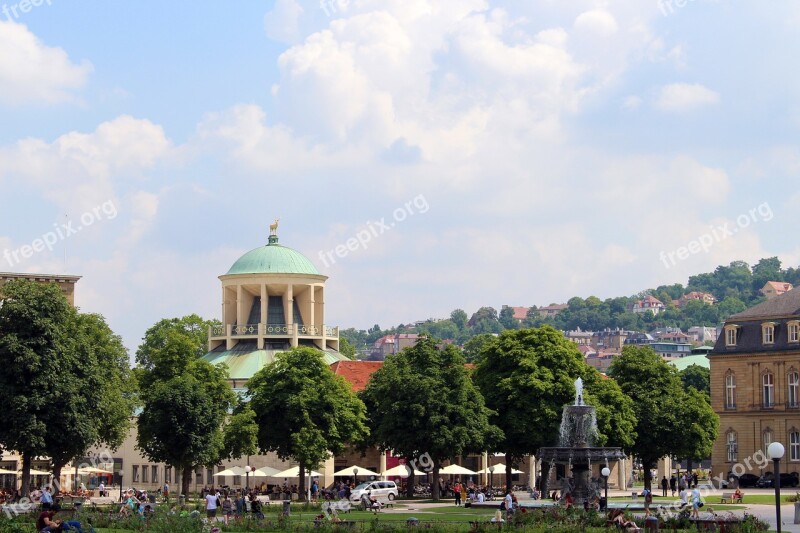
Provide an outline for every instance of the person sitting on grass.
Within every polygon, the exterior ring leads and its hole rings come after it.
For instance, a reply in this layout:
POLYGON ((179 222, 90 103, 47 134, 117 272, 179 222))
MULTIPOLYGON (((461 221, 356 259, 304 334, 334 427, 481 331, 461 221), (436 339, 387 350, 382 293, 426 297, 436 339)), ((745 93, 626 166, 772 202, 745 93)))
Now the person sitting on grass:
POLYGON ((626 518, 623 509, 616 509, 610 512, 606 525, 607 526, 613 526, 619 529, 622 529, 626 531, 638 531, 639 529, 635 522, 626 518))

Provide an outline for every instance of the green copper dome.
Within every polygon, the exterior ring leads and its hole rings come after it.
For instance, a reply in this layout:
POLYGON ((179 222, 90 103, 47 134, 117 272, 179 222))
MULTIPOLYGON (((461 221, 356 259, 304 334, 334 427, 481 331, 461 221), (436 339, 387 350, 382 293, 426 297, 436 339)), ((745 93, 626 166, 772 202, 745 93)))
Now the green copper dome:
POLYGON ((278 238, 270 235, 269 244, 249 251, 237 260, 228 271, 226 275, 239 274, 260 274, 264 273, 287 274, 298 274, 321 275, 308 258, 295 250, 278 244, 278 238))

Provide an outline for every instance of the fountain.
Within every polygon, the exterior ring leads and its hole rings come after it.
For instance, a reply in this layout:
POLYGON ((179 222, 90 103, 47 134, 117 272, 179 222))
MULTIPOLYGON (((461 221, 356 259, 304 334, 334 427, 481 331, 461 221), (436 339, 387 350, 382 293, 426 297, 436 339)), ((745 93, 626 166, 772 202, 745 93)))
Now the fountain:
MULTIPOLYGON (((597 435, 595 408, 583 402, 583 382, 579 377, 575 382, 576 393, 574 404, 564 406, 562 416, 558 447, 541 447, 538 454, 543 464, 550 464, 551 475, 555 465, 564 465, 572 475, 571 481, 565 476, 560 488, 562 501, 567 493, 571 493, 574 506, 580 508, 593 497, 597 489, 591 482, 591 464, 606 464, 610 461, 617 461, 626 457, 620 448, 608 447, 594 447, 597 435)), ((542 484, 542 494, 548 494, 548 479, 543 477, 542 484)))

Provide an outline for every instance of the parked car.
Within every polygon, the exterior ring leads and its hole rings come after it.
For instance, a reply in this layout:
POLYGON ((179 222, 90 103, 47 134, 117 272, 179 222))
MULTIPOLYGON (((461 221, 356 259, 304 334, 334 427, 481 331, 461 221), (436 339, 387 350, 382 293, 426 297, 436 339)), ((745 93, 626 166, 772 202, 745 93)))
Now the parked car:
MULTIPOLYGON (((781 473, 780 477, 781 487, 797 487, 800 483, 800 475, 796 472, 791 473, 781 473)), ((760 488, 765 488, 774 487, 774 473, 768 472, 758 479, 756 486, 760 488)))
POLYGON ((361 483, 352 490, 350 498, 352 502, 360 502, 363 495, 368 494, 380 498, 384 497, 391 501, 392 501, 398 496, 399 491, 394 481, 372 481, 370 482, 361 483))
POLYGON ((745 473, 738 477, 732 475, 729 479, 733 478, 738 481, 738 486, 742 488, 752 487, 756 487, 759 480, 759 477, 753 474, 745 473))

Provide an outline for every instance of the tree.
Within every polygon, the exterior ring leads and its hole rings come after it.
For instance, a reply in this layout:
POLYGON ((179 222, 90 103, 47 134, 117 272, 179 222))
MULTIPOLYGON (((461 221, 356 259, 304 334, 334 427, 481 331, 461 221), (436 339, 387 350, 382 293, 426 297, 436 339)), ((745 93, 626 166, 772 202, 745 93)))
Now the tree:
POLYGON ((332 454, 342 453, 347 444, 359 441, 368 435, 364 403, 352 392, 349 384, 341 376, 337 376, 324 361, 322 351, 307 347, 298 347, 277 355, 274 363, 259 370, 247 383, 248 395, 258 428, 257 442, 262 452, 274 451, 283 459, 292 459, 300 465, 300 494, 305 495, 305 471, 317 467, 332 454))
POLYGON ((339 352, 347 357, 351 359, 355 359, 356 353, 356 348, 345 338, 340 337, 340 343, 339 352))
POLYGON ((114 335, 99 315, 81 315, 69 304, 57 284, 15 280, 2 287, 3 302, 0 306, 0 363, 4 371, 0 374, 0 399, 5 407, 0 412, 0 444, 5 448, 22 454, 22 493, 28 494, 31 461, 34 456, 50 457, 56 480, 63 466, 72 459, 85 454, 91 446, 102 443, 115 447, 119 445, 126 434, 132 403, 127 365, 127 355, 119 338, 114 335))
POLYGON ((484 347, 493 342, 497 339, 497 336, 489 333, 484 333, 475 336, 465 343, 463 347, 463 354, 466 362, 471 363, 475 362, 479 359, 481 352, 484 348, 484 347))
POLYGON ((181 492, 187 494, 193 470, 198 466, 209 466, 219 462, 224 450, 223 428, 229 409, 235 401, 235 396, 227 381, 227 367, 211 365, 197 356, 204 351, 205 337, 197 332, 208 332, 200 324, 203 320, 193 315, 182 319, 163 320, 148 330, 137 353, 139 381, 143 400, 143 408, 138 420, 137 448, 152 461, 165 463, 182 471, 181 492))
MULTIPOLYGON (((373 374, 366 388, 360 394, 367 408, 371 436, 362 444, 376 446, 383 451, 390 450, 412 462, 427 454, 433 465, 433 480, 438 480, 441 462, 468 453, 480 453, 494 444, 501 436, 497 428, 488 423, 489 414, 478 388, 473 384, 460 351, 451 344, 440 350, 433 339, 423 336, 415 345, 386 360, 383 366, 373 374)), ((439 484, 434 482, 432 497, 439 500, 439 484)))
POLYGON ((514 310, 511 306, 502 308, 498 319, 501 325, 506 329, 519 329, 520 324, 514 317, 514 310))
POLYGON ((460 331, 463 331, 466 327, 468 318, 466 312, 461 309, 456 309, 451 312, 450 316, 450 320, 455 324, 460 331))
POLYGON ((256 421, 255 413, 247 402, 240 401, 226 426, 223 439, 224 447, 222 455, 227 458, 234 459, 238 459, 244 456, 254 455, 258 453, 258 425, 256 421))
POLYGON ((680 373, 680 377, 684 387, 687 388, 691 387, 709 396, 710 398, 710 369, 696 364, 692 364, 683 369, 680 373))
MULTIPOLYGON (((484 349, 475 373, 475 380, 486 400, 487 407, 494 412, 489 421, 501 428, 504 437, 495 450, 505 452, 508 465, 515 465, 526 455, 536 454, 541 447, 557 445, 554 438, 559 432, 563 406, 573 403, 575 395, 575 380, 581 376, 586 383, 586 402, 598 407, 598 426, 603 441, 611 446, 626 446, 632 444, 634 416, 630 403, 612 383, 604 383, 595 370, 587 365, 575 344, 565 338, 561 332, 549 326, 539 328, 505 332, 484 349)), ((505 482, 511 487, 510 468, 505 482)))
POLYGON ((623 392, 633 400, 637 422, 636 429, 637 437, 635 443, 626 447, 626 451, 639 457, 644 467, 646 488, 651 488, 651 469, 661 457, 677 455, 689 458, 710 454, 708 443, 716 438, 718 427, 718 418, 705 398, 700 402, 702 395, 691 389, 685 391, 677 370, 666 362, 649 346, 625 346, 621 355, 613 360, 608 373, 619 385, 623 392), (686 432, 692 433, 690 439, 686 432))

